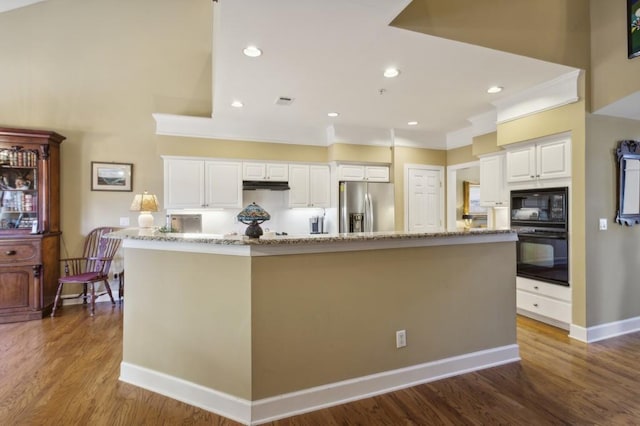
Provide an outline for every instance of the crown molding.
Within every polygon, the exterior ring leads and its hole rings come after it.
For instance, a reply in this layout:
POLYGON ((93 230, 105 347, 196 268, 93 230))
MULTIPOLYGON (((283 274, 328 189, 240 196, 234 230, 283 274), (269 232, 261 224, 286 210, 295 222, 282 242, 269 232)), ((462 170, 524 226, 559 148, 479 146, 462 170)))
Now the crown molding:
POLYGON ((574 70, 559 77, 528 89, 506 98, 492 102, 497 109, 497 124, 503 123, 572 103, 579 100, 578 81, 581 70, 574 70))
POLYGON ((497 109, 493 109, 485 113, 476 115, 469 118, 468 120, 472 125, 472 137, 478 136, 494 132, 497 130, 497 109))

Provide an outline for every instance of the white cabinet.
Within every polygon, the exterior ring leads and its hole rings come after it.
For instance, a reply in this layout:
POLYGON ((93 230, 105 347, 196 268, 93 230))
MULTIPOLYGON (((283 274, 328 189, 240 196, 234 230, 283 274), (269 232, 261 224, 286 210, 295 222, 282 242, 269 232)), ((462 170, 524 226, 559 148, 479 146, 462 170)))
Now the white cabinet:
POLYGON ((172 158, 164 160, 164 197, 165 209, 210 208, 242 208, 242 164, 238 162, 213 161, 194 159, 182 159, 172 158))
POLYGON ((571 164, 570 139, 566 139, 543 142, 516 148, 508 149, 506 154, 507 174, 507 182, 511 183, 531 181, 546 179, 563 178, 571 177, 571 164))
POLYGON ((480 206, 491 207, 509 206, 509 197, 504 176, 504 167, 505 157, 503 152, 498 154, 487 155, 480 158, 480 206))
POLYGON ((290 188, 289 195, 289 207, 319 207, 326 208, 330 207, 330 174, 329 167, 324 165, 315 165, 291 164, 289 167, 289 184, 290 188))
POLYGON ((242 190, 241 167, 240 162, 227 162, 205 161, 205 205, 209 208, 242 208, 242 190))
POLYGON ((516 282, 517 291, 516 292, 518 313, 562 328, 568 329, 571 319, 571 291, 570 287, 552 284, 521 277, 517 277, 516 282))
POLYGON ((242 167, 242 176, 243 180, 252 180, 263 181, 267 180, 280 181, 288 181, 289 176, 288 175, 289 169, 288 164, 282 163, 269 163, 247 162, 243 162, 242 167))
POLYGON ((377 166, 355 165, 338 165, 338 176, 340 181, 361 181, 384 182, 389 182, 389 166, 377 166))

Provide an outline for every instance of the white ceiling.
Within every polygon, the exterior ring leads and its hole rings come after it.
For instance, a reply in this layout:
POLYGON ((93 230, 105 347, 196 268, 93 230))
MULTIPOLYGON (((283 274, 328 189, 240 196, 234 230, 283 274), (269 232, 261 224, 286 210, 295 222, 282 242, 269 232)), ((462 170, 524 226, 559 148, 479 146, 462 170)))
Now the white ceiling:
POLYGON ((32 4, 41 2, 46 0, 0 0, 0 13, 27 6, 32 4))
POLYGON ((447 149, 447 134, 470 126, 469 118, 495 110, 492 103, 568 73, 572 68, 392 27, 387 24, 409 4, 411 0, 219 0, 215 7, 213 128, 217 136, 233 139, 260 140, 324 145, 339 141, 384 144, 394 135, 405 144, 447 149), (265 52, 258 59, 243 56, 242 49, 252 43, 265 52), (383 72, 389 65, 401 69, 401 75, 394 79, 383 78, 383 72), (497 95, 489 95, 485 90, 492 85, 504 86, 505 90, 497 95), (281 96, 294 98, 290 106, 275 105, 275 101, 281 96), (233 100, 244 102, 241 109, 230 107, 233 100), (340 117, 332 119, 326 116, 331 111, 340 112, 340 117), (413 119, 420 125, 412 127, 406 124, 413 119))

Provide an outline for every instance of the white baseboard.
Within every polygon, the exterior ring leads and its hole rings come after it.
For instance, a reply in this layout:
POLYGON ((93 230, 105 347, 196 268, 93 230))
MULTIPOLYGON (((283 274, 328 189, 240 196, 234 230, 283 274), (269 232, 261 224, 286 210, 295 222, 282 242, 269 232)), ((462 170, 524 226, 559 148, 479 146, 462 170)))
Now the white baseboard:
POLYGON ((630 333, 640 331, 640 317, 635 317, 629 319, 603 324, 587 328, 571 324, 570 329, 570 337, 583 342, 590 343, 630 333))
POLYGON ((230 395, 168 375, 124 362, 121 365, 120 380, 207 410, 247 425, 257 425, 272 421, 393 391, 466 373, 513 362, 520 360, 518 344, 513 344, 404 368, 343 381, 255 401, 250 401, 230 395))

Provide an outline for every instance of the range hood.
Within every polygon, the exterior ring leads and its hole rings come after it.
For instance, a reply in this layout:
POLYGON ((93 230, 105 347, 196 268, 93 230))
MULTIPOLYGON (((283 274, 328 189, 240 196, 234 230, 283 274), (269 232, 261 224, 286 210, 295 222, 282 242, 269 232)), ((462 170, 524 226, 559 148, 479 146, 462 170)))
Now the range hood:
POLYGON ((290 189, 288 182, 282 181, 243 181, 243 190, 256 190, 263 189, 267 190, 284 191, 290 189))

